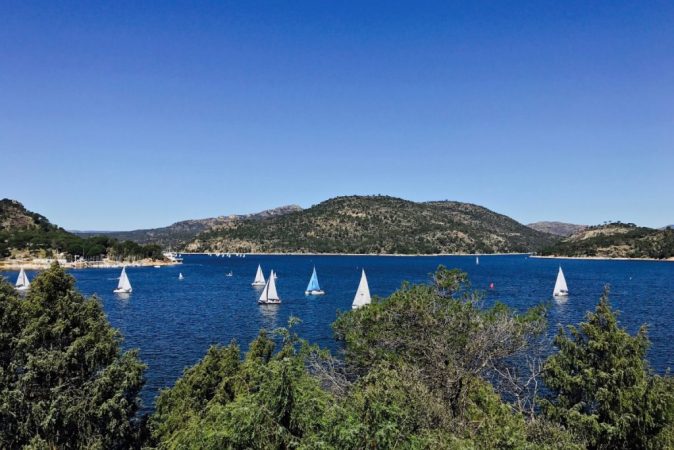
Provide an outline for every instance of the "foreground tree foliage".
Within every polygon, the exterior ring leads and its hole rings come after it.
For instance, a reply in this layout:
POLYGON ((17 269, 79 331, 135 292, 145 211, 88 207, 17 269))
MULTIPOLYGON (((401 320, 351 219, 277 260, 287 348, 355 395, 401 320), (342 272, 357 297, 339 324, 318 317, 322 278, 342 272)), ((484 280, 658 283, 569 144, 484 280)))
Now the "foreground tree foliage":
POLYGON ((0 448, 63 448, 112 449, 133 447, 137 432, 133 419, 138 408, 137 396, 143 384, 143 367, 135 351, 120 353, 120 333, 109 325, 98 300, 84 298, 75 288, 75 280, 56 264, 35 278, 25 298, 19 299, 12 288, 2 280, 0 285, 0 448))
POLYGON ((663 377, 651 374, 645 356, 649 344, 645 326, 633 337, 618 325, 616 315, 611 309, 606 291, 596 308, 578 328, 569 325, 567 333, 561 328, 555 342, 560 352, 548 358, 543 379, 554 395, 542 403, 546 414, 549 418, 568 427, 585 440, 590 449, 606 449, 623 448, 627 449, 674 448, 674 384, 669 376, 663 377))
POLYGON ((501 305, 488 309, 480 308, 478 295, 467 290, 465 274, 441 268, 435 277, 436 283, 425 286, 406 286, 387 299, 342 315, 335 324, 336 335, 345 342, 345 364, 294 336, 292 330, 280 329, 282 344, 277 354, 273 354, 274 341, 263 332, 253 343, 242 362, 236 345, 211 348, 203 360, 185 373, 172 389, 162 392, 150 423, 155 447, 167 449, 206 448, 316 448, 329 449, 448 448, 578 448, 572 436, 556 425, 544 423, 533 431, 520 411, 504 401, 488 380, 495 368, 527 347, 529 341, 544 328, 543 310, 538 308, 520 317, 501 305))
POLYGON ((157 400, 156 411, 150 422, 153 437, 160 448, 190 448, 213 449, 236 448, 295 448, 307 437, 317 432, 330 399, 329 394, 321 389, 317 381, 305 369, 296 338, 287 333, 280 351, 273 356, 274 342, 263 331, 252 344, 243 361, 240 361, 240 350, 234 342, 227 347, 212 347, 202 361, 186 372, 173 388, 162 392, 157 400))
POLYGON ((522 374, 521 369, 537 368, 530 361, 545 328, 545 309, 537 307, 518 315, 500 303, 486 309, 478 292, 470 291, 465 273, 440 267, 428 285, 405 285, 389 297, 341 315, 334 325, 336 337, 343 342, 344 355, 340 359, 298 338, 293 330, 296 320, 270 334, 262 330, 243 355, 237 344, 212 347, 198 364, 186 370, 174 387, 161 391, 146 430, 137 425, 136 415, 144 368, 134 352, 120 353, 118 332, 109 326, 97 300, 83 298, 74 288, 74 280, 56 265, 35 279, 26 297, 19 297, 7 282, 0 282, 0 448, 50 448, 271 449, 662 449, 674 448, 674 384, 670 376, 653 376, 644 358, 649 343, 644 328, 634 337, 620 327, 605 295, 581 327, 561 330, 555 342, 559 350, 545 362, 543 377, 549 391, 536 410, 537 371, 522 374))

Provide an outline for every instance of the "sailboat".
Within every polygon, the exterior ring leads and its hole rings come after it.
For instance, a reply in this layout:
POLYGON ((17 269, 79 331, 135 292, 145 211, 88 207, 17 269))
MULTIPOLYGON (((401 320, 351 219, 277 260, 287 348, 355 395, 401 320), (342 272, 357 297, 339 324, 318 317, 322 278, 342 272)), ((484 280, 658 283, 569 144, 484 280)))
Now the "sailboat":
POLYGON ((178 279, 181 280, 185 279, 184 278, 183 274, 181 273, 179 273, 178 279))
POLYGON ((258 303, 263 304, 280 304, 281 302, 276 289, 275 279, 274 275, 274 271, 272 270, 266 284, 258 301, 258 303))
POLYGON ((479 265, 479 256, 476 256, 476 265, 479 265))
POLYGON ((325 293, 322 289, 321 291, 319 284, 315 267, 314 266, 313 272, 307 287, 305 291, 305 295, 324 295, 325 293))
POLYGON ((258 266, 255 278, 253 282, 252 281, 252 286, 265 286, 266 284, 264 276, 262 270, 261 265, 258 265, 258 266))
POLYGON ((23 268, 21 268, 15 285, 15 289, 22 291, 27 290, 30 286, 30 282, 23 268))
POLYGON ((356 309, 371 303, 371 298, 368 283, 364 269, 363 269, 359 285, 352 304, 352 309, 356 309))
POLYGON ((569 294, 567 284, 562 270, 560 265, 556 281, 553 292, 553 296, 558 297, 568 296, 569 294))
POLYGON ((118 287, 112 292, 117 293, 130 293, 132 292, 132 288, 128 277, 125 270, 125 267, 123 267, 119 280, 118 287))

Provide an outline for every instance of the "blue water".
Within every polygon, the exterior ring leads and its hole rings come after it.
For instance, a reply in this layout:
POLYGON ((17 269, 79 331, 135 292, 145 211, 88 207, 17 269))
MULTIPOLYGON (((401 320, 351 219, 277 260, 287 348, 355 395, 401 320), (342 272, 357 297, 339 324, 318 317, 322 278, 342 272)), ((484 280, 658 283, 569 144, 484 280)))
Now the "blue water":
MULTIPOLYGON (((95 294, 100 297, 112 325, 120 329, 125 338, 124 348, 139 348, 142 360, 148 365, 147 382, 142 394, 145 411, 150 410, 159 389, 171 386, 186 368, 198 361, 212 343, 226 344, 235 339, 244 350, 261 328, 271 329, 285 325, 292 314, 302 320, 296 331, 311 342, 335 350, 339 347, 332 337, 331 325, 339 310, 349 310, 359 280, 361 267, 366 269, 372 295, 388 296, 406 280, 416 283, 429 282, 431 273, 440 264, 468 272, 473 287, 484 290, 487 304, 499 300, 520 311, 542 302, 550 302, 549 324, 551 336, 560 324, 576 324, 596 305, 605 284, 611 284, 611 303, 621 311, 620 322, 633 334, 642 324, 647 323, 652 344, 648 357, 654 370, 661 372, 674 365, 674 263, 639 261, 559 260, 529 258, 523 255, 507 256, 482 256, 477 266, 473 257, 283 256, 249 256, 245 258, 187 255, 183 266, 126 269, 135 291, 126 298, 114 295, 119 269, 95 269, 71 270, 81 291, 87 295, 95 294), (260 291, 250 286, 259 262, 267 275, 272 268, 278 273, 277 287, 283 303, 277 306, 261 306, 256 303, 260 291), (565 303, 552 302, 551 294, 560 262, 564 270, 571 294, 565 303), (313 298, 303 296, 314 264, 326 295, 313 298), (186 277, 178 281, 179 271, 186 277), (224 276, 232 270, 233 277, 224 276)), ((5 276, 14 281, 17 272, 5 272, 5 276)))

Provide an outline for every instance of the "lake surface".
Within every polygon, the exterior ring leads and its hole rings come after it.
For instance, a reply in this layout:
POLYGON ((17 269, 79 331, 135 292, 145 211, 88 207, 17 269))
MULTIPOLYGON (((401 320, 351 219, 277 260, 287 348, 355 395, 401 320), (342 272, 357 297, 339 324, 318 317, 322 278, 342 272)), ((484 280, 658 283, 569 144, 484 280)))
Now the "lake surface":
MULTIPOLYGON (((126 268, 134 290, 126 299, 112 293, 116 286, 119 269, 86 269, 69 271, 77 280, 77 286, 86 295, 99 295, 112 325, 120 329, 125 338, 124 348, 139 348, 142 360, 149 366, 146 373, 147 382, 142 394, 145 412, 151 410, 159 389, 172 386, 184 369, 196 363, 213 343, 227 344, 234 339, 245 349, 261 328, 271 329, 286 325, 291 314, 303 320, 297 328, 298 333, 309 341, 334 350, 339 348, 332 336, 331 324, 339 311, 349 310, 359 281, 361 267, 366 270, 372 295, 388 296, 406 280, 415 283, 429 282, 431 274, 439 264, 466 271, 474 288, 484 290, 487 304, 499 300, 516 309, 523 310, 542 302, 551 302, 549 315, 550 335, 554 335, 558 324, 575 324, 582 321, 587 311, 594 309, 605 284, 611 284, 611 304, 621 311, 619 321, 633 334, 641 324, 648 323, 652 345, 648 355, 653 369, 661 373, 674 365, 674 262, 535 259, 522 255, 480 257, 480 265, 475 265, 475 256, 419 257, 344 256, 248 256, 244 258, 197 255, 186 255, 184 265, 158 268, 126 268), (258 263, 262 265, 266 278, 272 268, 278 273, 277 287, 283 303, 276 306, 257 305, 260 290, 251 286, 258 263), (565 304, 552 301, 551 293, 560 263, 563 268, 571 294, 565 304), (325 296, 305 298, 304 291, 315 264, 325 296), (178 280, 179 271, 185 279, 178 280)), ((5 276, 14 282, 17 272, 4 272, 5 276)), ((31 280, 36 272, 28 272, 31 280)))

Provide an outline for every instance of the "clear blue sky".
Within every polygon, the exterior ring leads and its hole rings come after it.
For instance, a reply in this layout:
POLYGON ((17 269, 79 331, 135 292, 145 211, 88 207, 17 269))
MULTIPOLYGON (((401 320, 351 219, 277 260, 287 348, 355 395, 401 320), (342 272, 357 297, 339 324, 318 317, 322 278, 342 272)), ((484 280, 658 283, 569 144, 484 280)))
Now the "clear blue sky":
POLYGON ((522 221, 557 220, 591 224, 618 219, 656 227, 674 222, 674 3, 666 1, 404 2, 337 1, 233 2, 40 2, 4 0, 0 6, 0 197, 14 198, 66 228, 115 230, 166 225, 181 219, 250 212, 295 202, 305 207, 337 195, 382 193, 417 200, 451 199, 477 203, 522 221))

